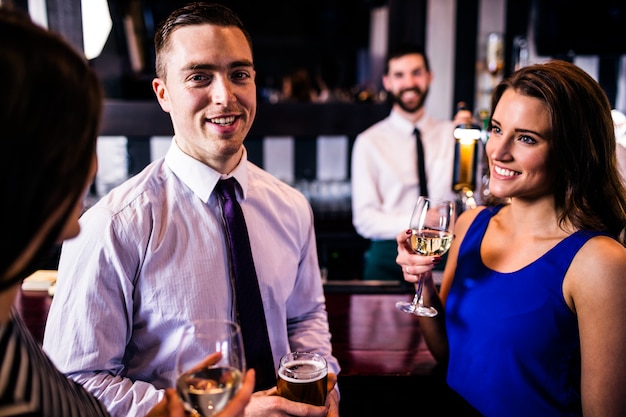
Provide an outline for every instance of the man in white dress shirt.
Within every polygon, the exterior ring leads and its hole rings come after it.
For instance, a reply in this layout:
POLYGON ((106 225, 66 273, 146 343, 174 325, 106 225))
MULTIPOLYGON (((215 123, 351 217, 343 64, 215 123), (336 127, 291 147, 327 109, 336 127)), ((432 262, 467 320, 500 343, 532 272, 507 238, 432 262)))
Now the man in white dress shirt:
POLYGON ((397 248, 395 237, 399 231, 408 228, 410 216, 420 192, 417 164, 417 148, 414 130, 419 128, 423 145, 428 192, 430 197, 453 199, 452 183, 454 156, 454 126, 471 119, 471 112, 465 110, 458 112, 454 121, 437 120, 427 114, 424 106, 433 77, 425 51, 417 45, 403 44, 389 51, 382 80, 385 89, 392 103, 392 108, 389 116, 373 125, 357 136, 353 147, 351 167, 353 225, 358 233, 372 242, 366 255, 363 280, 403 280, 400 267, 396 264, 397 248))
POLYGON ((303 194, 249 162, 243 142, 255 118, 257 90, 250 37, 237 16, 224 6, 193 2, 171 13, 155 35, 157 76, 152 85, 161 108, 170 114, 175 134, 166 156, 111 191, 81 217, 82 234, 63 246, 59 267, 57 289, 48 317, 43 347, 61 371, 80 383, 102 401, 113 416, 140 416, 158 402, 175 377, 175 359, 182 328, 191 321, 204 318, 238 319, 238 312, 224 228, 222 204, 215 189, 220 179, 235 177, 238 184, 237 198, 245 217, 268 330, 275 370, 281 356, 291 351, 315 351, 327 357, 330 389, 326 406, 316 406, 290 401, 275 394, 276 388, 254 392, 245 416, 337 416, 339 396, 333 385, 340 366, 333 354, 317 254, 312 210, 303 194))

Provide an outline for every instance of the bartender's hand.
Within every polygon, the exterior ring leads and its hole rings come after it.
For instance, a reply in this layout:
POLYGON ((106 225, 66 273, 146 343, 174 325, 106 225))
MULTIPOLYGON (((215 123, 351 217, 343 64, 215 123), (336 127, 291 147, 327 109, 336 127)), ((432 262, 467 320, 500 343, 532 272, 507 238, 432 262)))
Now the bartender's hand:
POLYGON ((472 124, 477 123, 473 116, 472 111, 467 106, 465 102, 458 102, 457 105, 457 111, 453 119, 455 126, 461 125, 472 124))
POLYGON ((455 126, 462 125, 471 124, 475 123, 473 116, 470 110, 465 109, 463 110, 459 110, 455 115, 453 120, 455 125, 455 126))
POLYGON ((410 239, 412 231, 409 229, 398 234, 396 238, 398 245, 398 255, 396 259, 397 264, 401 266, 403 273, 404 280, 411 283, 416 283, 422 274, 426 277, 433 275, 429 273, 442 260, 441 256, 424 256, 416 254, 411 247, 410 239))
POLYGON ((245 417, 286 417, 290 416, 305 417, 339 417, 339 393, 334 388, 338 377, 333 373, 328 373, 328 392, 326 404, 322 406, 314 406, 309 404, 292 401, 282 397, 278 396, 276 387, 266 390, 254 393, 250 402, 245 411, 245 417))

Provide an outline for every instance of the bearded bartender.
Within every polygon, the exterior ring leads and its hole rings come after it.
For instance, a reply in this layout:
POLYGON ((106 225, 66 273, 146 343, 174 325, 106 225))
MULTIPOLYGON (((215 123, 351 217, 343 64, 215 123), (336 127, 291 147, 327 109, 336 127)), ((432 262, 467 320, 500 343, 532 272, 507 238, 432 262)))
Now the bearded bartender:
POLYGON ((397 249, 396 236, 398 231, 408 227, 410 216, 419 195, 427 193, 430 197, 455 200, 456 196, 451 188, 454 162, 454 129, 457 125, 471 122, 472 114, 465 107, 458 111, 454 121, 438 120, 426 113, 425 104, 433 76, 426 53, 420 45, 403 44, 389 50, 382 78, 382 84, 392 105, 390 113, 386 118, 374 124, 357 136, 353 147, 351 160, 352 206, 352 221, 357 233, 370 241, 370 247, 365 254, 363 280, 402 280, 402 270, 396 263, 397 249), (418 156, 420 148, 418 138, 421 142, 425 178, 420 178, 418 156))

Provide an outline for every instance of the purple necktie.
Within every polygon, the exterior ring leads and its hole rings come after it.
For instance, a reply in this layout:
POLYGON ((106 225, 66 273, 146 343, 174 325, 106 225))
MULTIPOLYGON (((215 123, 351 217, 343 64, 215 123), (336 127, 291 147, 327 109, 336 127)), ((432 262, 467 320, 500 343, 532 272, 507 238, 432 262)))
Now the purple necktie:
POLYGON ((425 169, 424 152, 423 146, 421 138, 421 133, 419 129, 415 127, 414 134, 416 138, 417 156, 418 179, 420 188, 420 195, 427 197, 428 193, 427 181, 425 169))
POLYGON ((237 181, 232 177, 218 182, 216 190, 222 198, 231 263, 231 269, 234 276, 235 284, 238 318, 242 331, 247 367, 256 369, 256 383, 255 390, 262 390, 270 388, 276 385, 276 376, 261 295, 254 264, 245 220, 242 209, 237 200, 235 190, 237 181))

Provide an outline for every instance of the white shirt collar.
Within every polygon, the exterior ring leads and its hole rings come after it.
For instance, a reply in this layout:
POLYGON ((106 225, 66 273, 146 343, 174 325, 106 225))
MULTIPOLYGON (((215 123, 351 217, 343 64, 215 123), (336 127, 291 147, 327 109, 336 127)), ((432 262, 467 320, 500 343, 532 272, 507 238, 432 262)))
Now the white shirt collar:
POLYGON ((415 124, 403 117, 398 111, 392 110, 389 116, 393 124, 397 126, 404 131, 409 132, 412 136, 413 131, 416 127, 421 130, 430 123, 430 117, 425 113, 415 124))
POLYGON ((208 202, 211 195, 216 185, 219 180, 231 177, 235 177, 242 190, 244 199, 247 194, 248 179, 247 164, 247 152, 245 148, 241 159, 236 168, 228 175, 223 175, 212 168, 188 155, 181 150, 174 139, 173 139, 165 157, 165 162, 178 178, 184 183, 204 202, 208 202))

